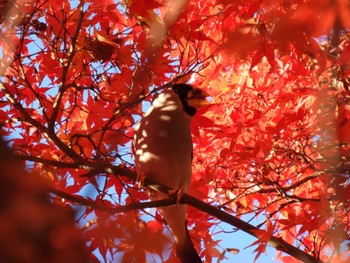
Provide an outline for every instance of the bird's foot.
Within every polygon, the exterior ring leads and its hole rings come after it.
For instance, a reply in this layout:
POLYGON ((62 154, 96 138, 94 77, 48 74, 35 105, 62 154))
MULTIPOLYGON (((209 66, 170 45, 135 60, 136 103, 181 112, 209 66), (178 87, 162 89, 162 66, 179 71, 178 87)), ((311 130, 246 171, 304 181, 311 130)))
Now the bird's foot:
POLYGON ((137 183, 138 181, 138 187, 141 188, 141 187, 144 183, 148 176, 146 173, 142 172, 143 173, 138 174, 136 180, 137 183))
POLYGON ((171 190, 169 193, 169 196, 175 194, 176 194, 176 205, 180 204, 180 201, 182 197, 185 192, 185 189, 180 187, 181 188, 171 190))

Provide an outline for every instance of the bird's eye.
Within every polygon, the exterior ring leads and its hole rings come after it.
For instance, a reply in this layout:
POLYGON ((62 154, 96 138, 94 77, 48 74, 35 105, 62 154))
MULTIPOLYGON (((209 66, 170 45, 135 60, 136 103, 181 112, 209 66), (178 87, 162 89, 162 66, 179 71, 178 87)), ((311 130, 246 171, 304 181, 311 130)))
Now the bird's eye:
POLYGON ((200 96, 202 93, 202 91, 198 89, 194 89, 196 90, 190 91, 192 94, 190 95, 195 96, 200 96))
POLYGON ((203 92, 201 91, 203 90, 196 89, 188 91, 186 98, 189 99, 195 98, 199 98, 202 97, 203 92))

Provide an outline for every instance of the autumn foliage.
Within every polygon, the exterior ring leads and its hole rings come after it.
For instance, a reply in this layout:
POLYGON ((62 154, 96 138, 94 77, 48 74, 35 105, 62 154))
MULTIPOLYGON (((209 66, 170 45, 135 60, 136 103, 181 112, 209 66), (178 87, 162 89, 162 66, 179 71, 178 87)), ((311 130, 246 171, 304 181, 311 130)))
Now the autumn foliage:
MULTIPOLYGON (((211 94, 212 105, 202 109, 194 119, 192 129, 194 145, 193 176, 190 195, 218 210, 212 210, 206 207, 189 207, 188 222, 192 238, 204 262, 225 261, 225 248, 221 246, 215 231, 225 216, 244 220, 257 219, 260 223, 256 228, 241 224, 242 230, 256 237, 251 263, 265 251, 268 244, 276 248, 280 262, 349 262, 350 226, 350 86, 350 7, 348 1, 306 0, 237 1, 217 0, 176 1, 156 0, 93 1, 20 0, 0 2, 0 113, 1 135, 33 179, 39 177, 48 180, 51 203, 77 211, 75 218, 80 228, 91 260, 110 260, 118 262, 177 262, 171 236, 142 189, 136 182, 131 146, 134 127, 158 92, 174 83, 189 83, 211 94), (275 240, 283 240, 295 248, 291 250, 275 240)), ((234 233, 227 233, 227 238, 231 235, 234 248, 234 233)))

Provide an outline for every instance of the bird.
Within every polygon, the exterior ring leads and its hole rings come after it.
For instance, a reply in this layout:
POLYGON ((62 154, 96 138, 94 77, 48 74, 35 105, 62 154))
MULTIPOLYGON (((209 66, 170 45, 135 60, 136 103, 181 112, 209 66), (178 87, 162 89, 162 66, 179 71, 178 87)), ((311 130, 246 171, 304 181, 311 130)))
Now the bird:
MULTIPOLYGON (((178 191, 178 195, 188 192, 192 176, 192 163, 193 151, 192 138, 190 128, 192 118, 200 107, 210 104, 207 98, 209 94, 188 84, 175 84, 168 88, 164 89, 153 102, 151 106, 135 128, 135 133, 133 143, 136 171, 138 175, 145 176, 151 180, 167 186, 178 191)), ((178 203, 170 206, 157 208, 160 213, 168 225, 174 237, 176 254, 182 263, 198 263, 202 262, 200 257, 195 249, 188 230, 186 222, 186 205, 178 203)), ((156 190, 148 190, 149 197, 152 201, 165 199, 169 196, 156 190)))

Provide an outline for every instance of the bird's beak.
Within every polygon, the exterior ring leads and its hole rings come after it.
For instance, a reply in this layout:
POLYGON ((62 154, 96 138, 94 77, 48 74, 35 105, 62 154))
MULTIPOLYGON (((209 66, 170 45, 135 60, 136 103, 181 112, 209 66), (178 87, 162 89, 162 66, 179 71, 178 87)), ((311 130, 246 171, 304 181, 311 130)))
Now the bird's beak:
POLYGON ((199 89, 194 89, 194 90, 189 92, 186 99, 188 103, 188 105, 196 109, 198 109, 201 107, 212 104, 206 99, 211 96, 210 95, 204 91, 203 91, 199 89))

